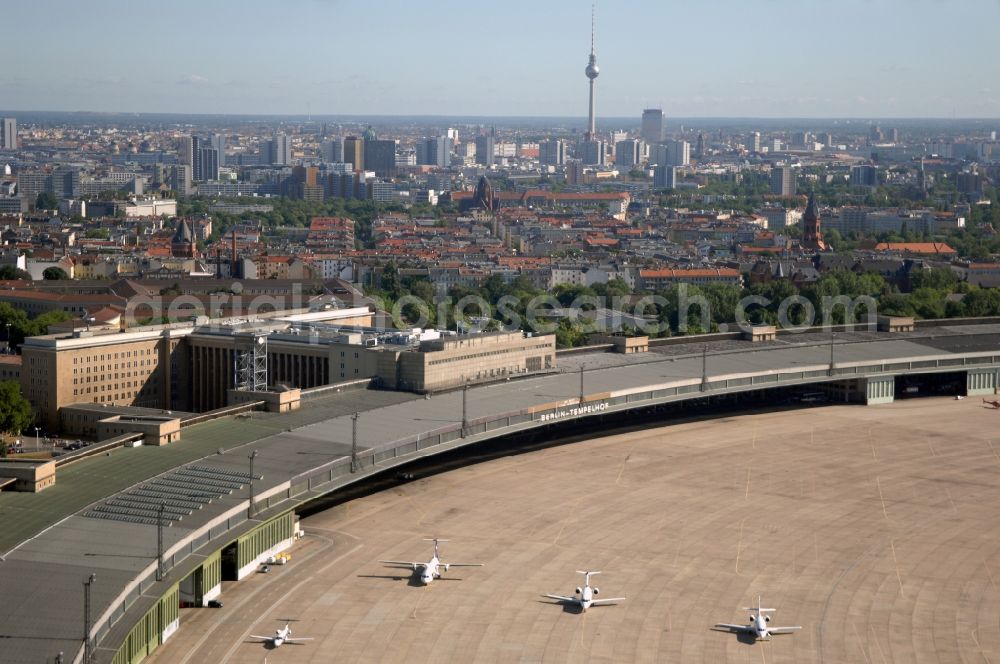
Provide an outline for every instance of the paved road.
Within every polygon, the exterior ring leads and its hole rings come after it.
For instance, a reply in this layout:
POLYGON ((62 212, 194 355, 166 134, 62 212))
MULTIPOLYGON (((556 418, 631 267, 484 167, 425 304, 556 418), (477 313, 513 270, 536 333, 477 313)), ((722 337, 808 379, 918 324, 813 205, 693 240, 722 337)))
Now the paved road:
POLYGON ((329 510, 302 522, 309 536, 295 550, 292 564, 226 588, 224 609, 185 612, 182 630, 151 657, 150 662, 431 662, 867 662, 984 662, 1000 660, 1000 589, 1000 527, 994 511, 1000 497, 1000 416, 974 400, 920 399, 876 407, 840 406, 793 412, 753 414, 622 434, 497 460, 424 479, 329 510), (452 538, 442 551, 447 560, 487 563, 486 567, 452 570, 447 576, 461 579, 421 588, 376 562, 379 558, 424 559, 428 554, 426 535, 452 538), (714 622, 745 622, 743 610, 760 593, 777 610, 775 623, 804 625, 802 632, 755 645, 710 628, 714 622), (570 593, 579 580, 574 569, 602 569, 602 593, 629 597, 624 604, 577 615, 539 597, 544 592, 570 593), (291 617, 295 633, 317 640, 271 652, 245 635, 271 632, 291 617))

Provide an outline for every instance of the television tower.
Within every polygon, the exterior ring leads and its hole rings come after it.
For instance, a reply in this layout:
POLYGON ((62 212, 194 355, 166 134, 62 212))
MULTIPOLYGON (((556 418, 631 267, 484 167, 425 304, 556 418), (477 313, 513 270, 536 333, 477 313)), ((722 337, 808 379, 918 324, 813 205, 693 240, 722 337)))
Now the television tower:
POLYGON ((600 72, 597 62, 595 50, 595 4, 592 4, 592 31, 591 50, 588 64, 585 70, 585 73, 589 80, 589 111, 588 128, 585 134, 585 140, 589 141, 596 140, 595 93, 595 80, 598 76, 600 72))

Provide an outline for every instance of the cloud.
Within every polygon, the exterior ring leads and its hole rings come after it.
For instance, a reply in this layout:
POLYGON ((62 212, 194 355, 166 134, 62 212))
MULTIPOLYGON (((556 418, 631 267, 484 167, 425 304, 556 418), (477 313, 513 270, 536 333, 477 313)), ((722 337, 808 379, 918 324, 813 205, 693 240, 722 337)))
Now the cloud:
POLYGON ((209 79, 203 76, 196 74, 189 74, 181 78, 177 83, 184 85, 203 85, 208 83, 209 79))

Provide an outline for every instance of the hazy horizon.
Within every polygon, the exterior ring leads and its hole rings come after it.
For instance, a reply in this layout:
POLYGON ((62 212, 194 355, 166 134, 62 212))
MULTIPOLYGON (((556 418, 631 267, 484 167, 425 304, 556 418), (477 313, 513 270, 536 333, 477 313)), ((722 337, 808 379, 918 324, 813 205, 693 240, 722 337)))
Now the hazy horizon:
MULTIPOLYGON (((173 2, 167 11, 152 11, 123 0, 38 0, 7 8, 12 29, 5 44, 9 65, 0 74, 0 88, 11 111, 233 115, 582 118, 586 114, 587 84, 583 71, 590 48, 590 4, 587 0, 509 1, 500 12, 454 0, 439 0, 433 4, 388 0, 377 8, 339 0, 173 2)), ((633 118, 645 107, 662 107, 668 117, 715 119, 989 119, 1000 117, 1000 85, 995 82, 1000 45, 994 34, 1000 12, 998 0, 844 0, 831 12, 829 4, 803 0, 689 2, 637 0, 600 1, 597 7, 596 51, 601 72, 596 84, 598 118, 633 118)))

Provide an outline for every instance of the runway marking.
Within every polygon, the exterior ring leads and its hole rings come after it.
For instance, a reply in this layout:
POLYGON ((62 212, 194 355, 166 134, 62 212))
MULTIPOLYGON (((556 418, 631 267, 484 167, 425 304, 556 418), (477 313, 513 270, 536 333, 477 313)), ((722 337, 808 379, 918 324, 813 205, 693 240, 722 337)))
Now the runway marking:
POLYGON ((995 590, 996 586, 990 570, 988 566, 986 561, 984 559, 984 567, 986 571, 988 577, 991 585, 995 590))
POLYGON ((877 463, 878 461, 874 444, 871 433, 871 427, 868 430, 868 437, 871 449, 873 460, 877 463))
POLYGON ((742 534, 745 520, 749 517, 744 517, 744 519, 740 521, 737 551, 735 566, 735 573, 739 574, 739 564, 741 552, 742 534))
POLYGON ((933 457, 937 457, 938 456, 933 446, 932 442, 928 437, 926 440, 929 447, 931 451, 933 457))
POLYGON ((632 452, 635 447, 634 443, 630 448, 628 453, 623 460, 619 471, 615 481, 615 485, 619 485, 623 473, 625 469, 625 467, 631 456, 632 452))
POLYGON ((981 646, 976 635, 979 628, 971 630, 971 635, 972 639, 984 660, 988 664, 990 664, 990 660, 983 651, 981 646))
POLYGON ((748 466, 747 471, 746 485, 745 496, 745 500, 747 500, 749 495, 751 476, 751 467, 748 466))
POLYGON ((885 664, 888 664, 885 657, 880 644, 877 634, 876 634, 874 625, 871 625, 870 627, 874 641, 879 653, 881 661, 885 664))
POLYGON ((864 657, 865 662, 868 664, 872 664, 871 659, 869 655, 864 646, 864 642, 860 636, 860 634, 857 629, 856 624, 852 622, 852 628, 856 636, 859 643, 859 647, 864 657))
POLYGON ((993 446, 992 441, 987 441, 988 446, 989 446, 991 451, 996 459, 1000 462, 1000 456, 996 451, 993 446))
POLYGON ((883 493, 880 484, 880 478, 877 476, 876 478, 878 491, 884 516, 887 521, 889 520, 888 517, 885 504, 884 499, 883 493))
POLYGON ((752 449, 756 450, 757 430, 757 423, 755 420, 754 424, 752 438, 752 449))
POLYGON ((950 490, 946 487, 945 486, 945 490, 953 511, 957 514, 958 512, 957 508, 954 502, 950 493, 950 490))
POLYGON ((903 586, 897 558, 894 546, 894 540, 890 538, 890 543, 894 565, 898 582, 900 587, 900 596, 905 597, 903 590, 903 586))

